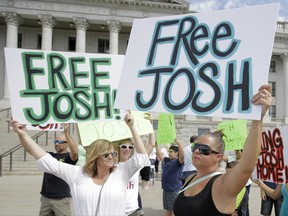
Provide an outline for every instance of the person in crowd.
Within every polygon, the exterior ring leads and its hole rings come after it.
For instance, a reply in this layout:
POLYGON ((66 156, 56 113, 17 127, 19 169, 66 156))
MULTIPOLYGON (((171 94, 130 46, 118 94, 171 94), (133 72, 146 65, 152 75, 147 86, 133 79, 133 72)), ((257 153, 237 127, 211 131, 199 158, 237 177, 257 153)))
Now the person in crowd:
POLYGON ((256 105, 261 105, 262 109, 260 120, 253 120, 244 147, 241 159, 237 165, 232 169, 230 171, 223 174, 217 172, 225 150, 225 145, 220 132, 214 133, 210 132, 203 134, 197 138, 197 140, 192 147, 192 161, 198 172, 191 178, 187 178, 186 182, 188 186, 182 189, 175 201, 174 206, 174 212, 175 216, 181 216, 190 215, 192 211, 194 216, 210 215, 231 215, 235 210, 236 200, 237 196, 246 184, 250 176, 254 169, 257 162, 261 147, 261 136, 263 119, 272 102, 271 91, 271 86, 268 84, 264 84, 259 89, 258 93, 253 96, 251 102, 256 105))
POLYGON ((190 144, 184 147, 184 153, 185 155, 184 160, 184 164, 182 172, 182 178, 181 176, 183 183, 184 183, 187 177, 191 175, 196 173, 197 171, 195 167, 193 166, 192 159, 192 154, 191 147, 194 142, 195 142, 198 137, 197 135, 194 135, 190 137, 190 144))
MULTIPOLYGON (((250 190, 252 182, 250 178, 249 178, 245 186, 246 189, 248 194, 248 201, 247 205, 246 212, 245 216, 250 216, 249 205, 249 198, 250 190)), ((241 158, 242 150, 235 150, 236 159, 239 160, 241 158)))
POLYGON ((103 215, 108 216, 125 215, 126 199, 127 186, 130 178, 143 166, 147 163, 149 163, 149 159, 142 141, 135 127, 133 116, 128 112, 125 117, 125 121, 131 131, 135 145, 135 154, 125 163, 121 163, 116 168, 117 160, 117 154, 112 143, 104 139, 97 140, 91 143, 87 152, 86 164, 82 167, 59 162, 49 154, 48 154, 38 145, 31 138, 27 133, 24 125, 15 120, 11 120, 11 125, 18 136, 23 147, 37 160, 37 164, 40 170, 55 175, 67 182, 70 188, 76 215, 80 216, 85 215, 103 215))
MULTIPOLYGON (((69 185, 65 181, 58 177, 54 175, 47 172, 44 172, 42 184, 42 188, 40 193, 41 197, 40 201, 41 203, 39 215, 41 216, 48 215, 72 215, 71 208, 71 197, 69 185)), ((58 135, 54 141, 54 146, 57 153, 51 152, 47 152, 58 161, 68 164, 75 165, 78 159, 78 151, 77 146, 72 137, 70 133, 70 125, 66 123, 62 125, 64 129, 64 133, 58 135), (68 150, 69 147, 70 153, 68 150)))
MULTIPOLYGON (((238 194, 236 198, 236 203, 235 212, 231 215, 234 216, 246 216, 247 212, 248 205, 249 199, 249 195, 246 186, 238 193, 238 194)), ((226 168, 226 172, 228 172, 240 162, 238 160, 234 160, 234 161, 227 162, 226 168)))
POLYGON ((278 200, 281 196, 283 196, 283 200, 280 211, 280 216, 287 216, 288 208, 288 183, 284 184, 277 184, 276 188, 274 189, 271 188, 262 181, 257 179, 253 179, 252 181, 258 185, 265 193, 266 194, 274 200, 278 200))
POLYGON ((151 164, 150 167, 150 173, 149 177, 150 175, 149 179, 152 180, 153 180, 152 178, 156 179, 155 178, 155 174, 154 176, 155 172, 155 165, 157 156, 156 155, 156 150, 154 147, 149 155, 150 163, 151 164))
MULTIPOLYGON (((273 207, 274 205, 274 208, 275 216, 279 216, 283 200, 283 196, 281 196, 277 199, 275 200, 273 199, 264 192, 264 190, 260 189, 261 205, 261 212, 260 210, 261 215, 268 216, 270 216, 272 212, 273 207)), ((263 181, 263 183, 273 190, 275 190, 277 186, 277 184, 273 182, 263 181)))
POLYGON ((162 178, 163 200, 163 207, 165 210, 165 216, 172 216, 173 214, 173 209, 174 201, 177 197, 178 193, 182 186, 182 181, 181 176, 183 167, 184 159, 184 155, 183 146, 179 139, 176 138, 175 141, 176 145, 170 145, 168 153, 169 157, 165 157, 164 158, 156 142, 156 153, 159 159, 162 163, 162 178))
POLYGON ((149 189, 150 173, 150 168, 151 164, 150 163, 148 167, 147 165, 140 170, 141 182, 141 188, 146 190, 149 189))
MULTIPOLYGON (((147 152, 149 156, 150 163, 148 164, 140 170, 141 182, 141 188, 146 190, 149 189, 149 183, 151 175, 151 163, 156 163, 152 160, 151 159, 151 154, 154 154, 156 158, 156 154, 154 153, 153 152, 155 148, 156 147, 150 148, 153 146, 155 146, 155 137, 154 132, 151 134, 149 134, 149 139, 148 144, 145 145, 146 147, 147 152), (151 137, 152 135, 153 137, 153 138, 151 137)), ((153 126, 153 120, 151 115, 149 113, 148 119, 149 117, 152 124, 153 126)))
MULTIPOLYGON (((128 184, 127 187, 126 202, 125 215, 130 216, 139 216, 144 215, 144 213, 142 209, 142 204, 141 197, 139 191, 139 178, 140 168, 130 179, 128 184)), ((128 138, 129 139, 126 139, 114 142, 115 149, 117 150, 119 163, 120 164, 127 162, 132 156, 134 152, 134 144, 132 140, 128 138)), ((149 142, 147 146, 145 146, 146 151, 148 155, 150 154, 155 146, 155 139, 154 130, 149 136, 149 142)), ((152 116, 149 113, 148 115, 152 125, 152 116)), ((146 165, 150 166, 149 160, 146 165)))
POLYGON ((160 177, 159 176, 159 159, 156 154, 155 168, 156 178, 160 177))
MULTIPOLYGON (((166 147, 162 147, 160 150, 163 156, 163 158, 168 157, 169 157, 169 154, 166 147)), ((157 155, 157 154, 156 153, 156 155, 157 155)))

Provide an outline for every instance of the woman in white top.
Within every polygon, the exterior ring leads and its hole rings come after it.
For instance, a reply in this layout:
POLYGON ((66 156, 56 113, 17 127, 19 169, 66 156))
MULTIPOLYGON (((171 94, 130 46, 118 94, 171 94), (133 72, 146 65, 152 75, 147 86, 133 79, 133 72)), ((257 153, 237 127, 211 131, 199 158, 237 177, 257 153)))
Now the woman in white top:
MULTIPOLYGON (((127 184, 126 205, 125 213, 127 216, 142 215, 143 215, 141 207, 138 202, 138 196, 140 196, 139 191, 139 180, 140 168, 130 179, 128 185, 127 184)), ((113 144, 118 152, 118 156, 119 164, 120 165, 127 162, 133 155, 135 151, 133 151, 135 146, 132 140, 130 139, 125 139, 123 140, 117 141, 113 144)), ((150 154, 155 146, 155 139, 154 130, 149 136, 149 142, 147 146, 145 146, 146 151, 148 155, 150 154)), ((149 119, 150 119, 152 125, 152 116, 148 113, 147 114, 149 119)), ((148 159, 147 163, 142 167, 146 166, 150 166, 150 162, 148 159)))
POLYGON ((125 117, 126 123, 130 129, 134 139, 136 152, 126 163, 122 163, 115 167, 117 163, 117 153, 114 149, 113 144, 106 140, 96 140, 91 144, 87 153, 87 158, 86 163, 83 168, 81 167, 59 162, 47 153, 38 145, 34 142, 26 132, 24 125, 13 120, 11 121, 11 125, 16 133, 18 134, 20 141, 23 146, 37 161, 37 165, 42 171, 50 173, 66 181, 70 187, 76 215, 104 215, 106 216, 125 215, 125 210, 126 200, 124 196, 127 191, 127 185, 130 179, 142 166, 146 164, 149 159, 144 146, 140 137, 134 126, 134 118, 128 113, 125 117))

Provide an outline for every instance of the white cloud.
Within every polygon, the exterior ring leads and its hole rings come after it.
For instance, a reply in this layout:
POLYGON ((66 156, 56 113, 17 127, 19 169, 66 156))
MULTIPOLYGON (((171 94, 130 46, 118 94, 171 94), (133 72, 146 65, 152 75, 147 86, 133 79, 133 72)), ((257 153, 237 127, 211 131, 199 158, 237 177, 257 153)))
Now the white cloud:
POLYGON ((198 12, 208 11, 217 10, 228 9, 242 7, 255 5, 273 3, 277 2, 279 3, 280 1, 280 5, 279 20, 284 21, 284 20, 288 21, 288 0, 256 0, 258 1, 252 0, 191 0, 190 3, 190 10, 192 10, 198 12))

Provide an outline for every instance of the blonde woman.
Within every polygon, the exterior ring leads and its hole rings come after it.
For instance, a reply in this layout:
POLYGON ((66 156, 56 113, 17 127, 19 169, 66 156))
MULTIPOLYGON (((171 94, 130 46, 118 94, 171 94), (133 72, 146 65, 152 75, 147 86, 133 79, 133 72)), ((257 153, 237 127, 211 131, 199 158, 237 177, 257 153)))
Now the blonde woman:
POLYGON ((216 172, 219 168, 220 163, 224 154, 225 144, 223 140, 219 134, 210 132, 209 133, 200 135, 192 147, 192 161, 197 170, 197 174, 186 180, 186 185, 190 185, 180 192, 174 204, 174 212, 176 216, 180 216, 191 215, 191 211, 195 216, 210 215, 230 215, 235 211, 236 199, 238 194, 246 184, 252 173, 257 162, 261 147, 261 142, 262 124, 263 118, 272 102, 271 91, 271 86, 267 84, 260 87, 258 93, 254 95, 251 102, 256 105, 262 106, 261 120, 253 120, 244 147, 240 162, 235 167, 225 174, 220 174, 216 172))
POLYGON ((108 216, 125 215, 125 209, 126 199, 122 197, 127 193, 127 185, 131 177, 144 165, 149 161, 145 148, 139 135, 134 126, 134 119, 129 112, 125 117, 126 123, 130 129, 134 140, 136 153, 126 162, 116 167, 117 161, 117 154, 112 143, 106 140, 96 140, 91 144, 87 153, 87 158, 86 163, 83 168, 78 166, 74 166, 59 162, 48 154, 32 140, 26 132, 24 125, 16 121, 12 120, 11 125, 18 136, 22 145, 37 161, 37 165, 42 171, 50 173, 57 176, 67 182, 70 188, 76 215, 103 215, 108 216))

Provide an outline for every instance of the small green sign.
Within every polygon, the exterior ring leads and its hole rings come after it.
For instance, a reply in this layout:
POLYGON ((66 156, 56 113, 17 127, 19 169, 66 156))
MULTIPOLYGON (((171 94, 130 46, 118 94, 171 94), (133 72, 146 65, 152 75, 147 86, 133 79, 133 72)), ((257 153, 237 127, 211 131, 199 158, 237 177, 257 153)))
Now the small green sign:
POLYGON ((174 142, 176 138, 176 132, 174 116, 173 114, 160 113, 159 115, 158 122, 157 142, 157 144, 161 145, 162 144, 167 144, 174 143, 174 142))

